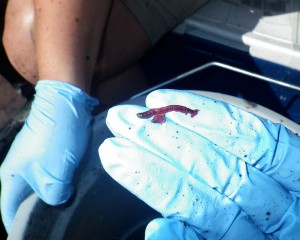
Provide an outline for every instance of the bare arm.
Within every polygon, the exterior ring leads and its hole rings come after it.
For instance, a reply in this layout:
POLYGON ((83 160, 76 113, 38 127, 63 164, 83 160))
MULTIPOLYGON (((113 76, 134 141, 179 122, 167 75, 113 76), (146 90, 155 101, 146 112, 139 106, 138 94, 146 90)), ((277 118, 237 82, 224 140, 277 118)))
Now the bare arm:
POLYGON ((112 0, 74 0, 70 1, 58 0, 35 0, 35 41, 37 53, 37 63, 39 75, 39 79, 54 79, 70 83, 88 92, 90 91, 91 79, 103 33, 106 21, 111 5, 112 0))

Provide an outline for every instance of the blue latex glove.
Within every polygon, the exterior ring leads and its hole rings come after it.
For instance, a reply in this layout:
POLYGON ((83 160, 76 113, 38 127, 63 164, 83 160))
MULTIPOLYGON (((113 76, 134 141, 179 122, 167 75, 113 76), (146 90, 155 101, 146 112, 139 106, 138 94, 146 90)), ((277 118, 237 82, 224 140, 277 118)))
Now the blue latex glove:
POLYGON ((36 93, 30 113, 23 127, 14 141, 1 167, 1 209, 3 221, 7 232, 9 232, 17 210, 20 204, 33 190, 42 200, 51 205, 57 205, 66 202, 73 192, 72 183, 72 177, 74 172, 85 152, 89 139, 93 118, 91 112, 94 107, 98 104, 98 100, 91 97, 76 87, 69 84, 57 81, 45 80, 37 82, 36 89, 36 93))
POLYGON ((283 127, 225 103, 187 92, 171 90, 160 90, 150 94, 146 101, 147 107, 154 108, 177 104, 200 110, 195 117, 175 112, 167 113, 167 121, 163 124, 155 124, 148 120, 137 118, 135 114, 148 109, 138 106, 120 106, 110 109, 107 118, 107 125, 116 137, 106 140, 99 148, 100 157, 106 171, 117 181, 163 215, 166 219, 156 219, 148 225, 145 239, 300 239, 300 231, 299 200, 296 194, 299 193, 299 156, 300 138, 283 127))

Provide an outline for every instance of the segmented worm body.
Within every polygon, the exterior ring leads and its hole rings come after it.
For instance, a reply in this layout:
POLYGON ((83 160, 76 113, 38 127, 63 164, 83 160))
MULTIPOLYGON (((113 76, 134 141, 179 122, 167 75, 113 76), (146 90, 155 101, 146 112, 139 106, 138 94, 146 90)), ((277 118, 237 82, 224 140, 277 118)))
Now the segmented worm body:
POLYGON ((170 105, 165 107, 155 108, 151 109, 145 112, 139 113, 137 113, 137 117, 144 119, 146 119, 152 117, 153 117, 151 121, 151 122, 156 123, 164 123, 165 121, 165 114, 168 112, 174 111, 186 114, 190 114, 191 117, 193 117, 197 115, 199 110, 197 109, 193 110, 184 106, 178 105, 170 105))

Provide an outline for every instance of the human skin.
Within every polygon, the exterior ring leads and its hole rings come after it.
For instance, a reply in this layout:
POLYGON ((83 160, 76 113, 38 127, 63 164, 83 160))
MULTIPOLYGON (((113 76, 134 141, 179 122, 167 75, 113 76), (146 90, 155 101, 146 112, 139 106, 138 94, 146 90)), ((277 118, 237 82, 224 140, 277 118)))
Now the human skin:
POLYGON ((3 41, 6 52, 13 66, 26 80, 33 84, 42 79, 51 79, 66 82, 76 86, 90 94, 93 77, 97 73, 97 81, 101 82, 114 76, 125 70, 132 65, 150 49, 151 45, 150 41, 131 13, 120 0, 74 0, 70 1, 56 0, 26 0, 22 1, 16 0, 9 0, 6 12, 3 41))

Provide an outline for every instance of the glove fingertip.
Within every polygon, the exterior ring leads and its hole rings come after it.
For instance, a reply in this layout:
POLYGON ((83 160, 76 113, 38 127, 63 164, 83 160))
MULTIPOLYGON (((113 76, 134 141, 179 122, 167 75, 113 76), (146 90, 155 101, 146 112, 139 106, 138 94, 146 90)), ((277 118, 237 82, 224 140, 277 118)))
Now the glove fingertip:
POLYGON ((129 142, 125 139, 113 137, 114 138, 109 138, 104 141, 99 147, 98 151, 100 160, 102 164, 105 171, 113 177, 115 177, 118 179, 119 172, 120 168, 124 165, 125 160, 121 161, 120 162, 121 153, 120 148, 123 149, 127 147, 129 142))
POLYGON ((32 191, 30 187, 23 179, 23 178, 15 174, 12 174, 8 172, 4 172, 3 167, 1 170, 1 212, 2 218, 6 231, 9 233, 18 209, 20 205, 23 201, 32 191))
POLYGON ((148 240, 161 240, 170 239, 174 240, 189 239, 203 239, 201 236, 197 235, 195 231, 189 227, 187 226, 182 222, 178 220, 172 219, 162 218, 158 218, 153 220, 147 225, 145 232, 145 239, 148 240))
MULTIPOLYGON (((148 223, 147 227, 146 225, 145 235, 145 239, 150 240, 166 239, 170 239, 171 235, 172 233, 173 235, 173 231, 171 231, 171 224, 172 224, 170 220, 166 220, 162 218, 157 218, 148 223)), ((174 239, 174 236, 171 238, 174 239)))
POLYGON ((153 104, 154 103, 158 101, 158 100, 162 100, 163 99, 165 94, 172 93, 174 93, 178 91, 176 90, 160 89, 153 91, 148 94, 145 101, 146 102, 146 106, 151 107, 153 104))
POLYGON ((109 160, 114 152, 112 152, 113 142, 111 138, 108 138, 103 141, 103 143, 99 146, 98 151, 99 157, 102 164, 104 168, 109 167, 109 165, 112 163, 109 160))
POLYGON ((55 206, 63 204, 67 202, 71 197, 74 193, 74 189, 72 185, 70 184, 59 184, 55 183, 57 184, 50 184, 46 186, 43 192, 43 194, 39 194, 42 200, 48 204, 52 206, 55 206))
POLYGON ((195 106, 195 100, 199 99, 200 97, 199 95, 194 93, 182 90, 170 89, 160 89, 152 92, 147 95, 146 100, 146 106, 149 108, 153 108, 162 107, 168 105, 180 105, 195 106))

